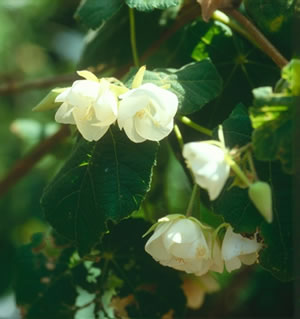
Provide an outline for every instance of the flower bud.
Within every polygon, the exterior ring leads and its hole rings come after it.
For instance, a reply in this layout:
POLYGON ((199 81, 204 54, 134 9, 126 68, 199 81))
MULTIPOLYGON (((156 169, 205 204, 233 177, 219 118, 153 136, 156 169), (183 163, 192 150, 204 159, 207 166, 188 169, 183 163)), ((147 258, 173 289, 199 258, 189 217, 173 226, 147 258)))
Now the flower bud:
POLYGON ((271 189, 268 183, 260 181, 258 181, 250 185, 248 193, 250 198, 258 210, 268 223, 271 223, 273 218, 272 207, 272 194, 271 189))
POLYGON ((225 159, 225 154, 224 150, 219 147, 206 142, 192 142, 184 145, 183 152, 183 157, 186 159, 187 165, 192 171, 195 177, 195 180, 198 185, 207 190, 211 201, 216 199, 219 195, 226 181, 229 176, 230 168, 225 159))

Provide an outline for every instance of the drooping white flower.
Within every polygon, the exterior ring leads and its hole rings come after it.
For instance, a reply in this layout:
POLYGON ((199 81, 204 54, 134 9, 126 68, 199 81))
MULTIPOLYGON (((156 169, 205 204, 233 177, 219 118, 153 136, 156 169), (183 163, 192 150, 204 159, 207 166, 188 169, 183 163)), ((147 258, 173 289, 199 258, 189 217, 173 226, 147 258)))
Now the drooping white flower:
POLYGON ((210 246, 212 242, 210 237, 211 233, 201 228, 200 224, 192 218, 187 218, 182 215, 169 215, 161 219, 160 218, 158 225, 154 231, 153 235, 150 237, 145 246, 145 250, 157 261, 162 265, 170 267, 200 276, 206 273, 210 270, 223 271, 223 261, 221 259, 220 249, 214 249, 214 253, 212 255, 210 246))
POLYGON ((258 210, 266 220, 269 223, 271 223, 273 219, 272 204, 272 193, 270 185, 268 183, 260 181, 258 181, 250 185, 248 193, 250 198, 258 210))
POLYGON ((146 83, 137 88, 132 89, 124 94, 120 95, 120 104, 118 118, 118 124, 120 128, 124 130, 130 140, 136 143, 142 142, 146 140, 159 141, 168 135, 172 131, 173 127, 174 117, 177 111, 178 105, 178 98, 174 93, 150 83, 146 83))
POLYGON ((56 97, 55 102, 62 102, 62 104, 57 111, 55 115, 55 120, 60 123, 69 124, 75 124, 84 138, 89 141, 97 141, 106 133, 109 127, 117 119, 118 105, 118 101, 116 96, 110 89, 110 83, 103 78, 99 81, 89 80, 76 80, 71 87, 67 89, 56 97))
POLYGON ((238 233, 234 233, 232 228, 233 227, 229 226, 226 231, 223 241, 222 246, 222 255, 225 262, 225 266, 228 272, 240 268, 242 263, 248 265, 254 264, 257 260, 258 252, 262 247, 262 244, 258 242, 256 238, 251 239, 244 237, 238 233))
POLYGON ((186 159, 187 165, 192 171, 195 177, 195 180, 198 185, 207 190, 210 198, 212 200, 216 199, 220 193, 228 177, 229 177, 230 167, 226 161, 225 158, 226 155, 223 149, 215 145, 213 145, 207 142, 192 142, 184 145, 183 150, 183 157, 186 159))

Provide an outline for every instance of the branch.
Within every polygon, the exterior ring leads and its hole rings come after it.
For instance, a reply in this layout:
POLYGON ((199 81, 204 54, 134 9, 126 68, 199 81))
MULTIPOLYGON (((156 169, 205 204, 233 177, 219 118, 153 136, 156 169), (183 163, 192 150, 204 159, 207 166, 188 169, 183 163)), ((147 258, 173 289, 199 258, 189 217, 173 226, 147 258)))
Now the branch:
POLYGON ((283 68, 288 62, 281 54, 270 42, 256 27, 253 23, 240 12, 236 9, 223 9, 222 11, 233 18, 244 27, 257 43, 262 50, 281 68, 283 68))
MULTIPOLYGON (((76 73, 69 73, 71 74, 66 74, 55 76, 56 77, 38 79, 26 82, 21 83, 17 83, 12 81, 5 85, 0 87, 0 95, 8 95, 18 93, 26 90, 35 89, 39 89, 46 88, 60 84, 66 83, 70 83, 80 78, 76 73)), ((90 71, 96 73, 102 72, 107 69, 105 65, 100 65, 96 68, 89 68, 90 71)))
POLYGON ((17 162, 4 178, 0 182, 0 197, 6 193, 6 192, 32 169, 39 160, 59 143, 61 143, 63 139, 70 135, 70 131, 68 125, 63 125, 59 130, 59 131, 50 137, 45 139, 38 145, 26 156, 17 162))

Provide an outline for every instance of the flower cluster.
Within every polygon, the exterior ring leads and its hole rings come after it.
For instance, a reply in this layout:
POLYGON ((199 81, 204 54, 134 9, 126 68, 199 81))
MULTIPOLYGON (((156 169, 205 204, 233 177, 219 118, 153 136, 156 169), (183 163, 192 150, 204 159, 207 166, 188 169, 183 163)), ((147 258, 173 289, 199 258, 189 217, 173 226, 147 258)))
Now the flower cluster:
POLYGON ((175 214, 173 215, 168 215, 158 221, 149 231, 155 230, 145 245, 145 250, 157 261, 162 265, 167 266, 199 276, 205 275, 208 271, 223 272, 224 264, 228 272, 240 268, 242 263, 249 265, 255 263, 257 259, 257 252, 261 249, 261 245, 256 238, 250 239, 233 232, 232 227, 228 226, 223 240, 221 245, 214 230, 207 226, 203 225, 196 219, 192 217, 186 217, 182 215, 175 214))
POLYGON ((78 73, 86 79, 75 81, 72 85, 57 96, 55 102, 62 103, 55 115, 55 120, 60 123, 69 124, 75 124, 83 137, 89 141, 97 141, 105 134, 111 125, 117 121, 119 128, 124 130, 130 140, 136 143, 142 142, 146 140, 159 141, 168 135, 173 129, 173 120, 178 108, 178 98, 174 93, 150 83, 141 85, 143 73, 145 69, 143 67, 142 71, 137 73, 139 79, 134 82, 134 87, 130 90, 122 85, 116 85, 107 79, 103 78, 99 80, 96 76, 87 71, 82 71, 78 73))

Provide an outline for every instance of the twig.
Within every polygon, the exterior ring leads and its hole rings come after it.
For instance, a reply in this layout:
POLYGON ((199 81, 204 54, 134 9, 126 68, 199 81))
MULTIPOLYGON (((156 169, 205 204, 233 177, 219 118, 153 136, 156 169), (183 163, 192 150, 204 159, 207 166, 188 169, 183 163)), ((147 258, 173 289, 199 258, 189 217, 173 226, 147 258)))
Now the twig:
MULTIPOLYGON (((72 73, 68 74, 60 75, 54 77, 38 79, 30 81, 23 83, 17 83, 12 81, 3 86, 0 87, 0 95, 8 95, 18 93, 26 90, 35 89, 41 89, 46 88, 60 84, 66 83, 70 83, 80 78, 77 73, 72 73)), ((97 73, 102 72, 106 69, 106 65, 99 65, 98 67, 93 70, 89 70, 97 73)))
POLYGON ((59 130, 59 131, 50 137, 44 140, 38 145, 26 156, 17 162, 4 178, 0 182, 0 197, 5 194, 8 190, 30 171, 39 160, 65 138, 70 135, 70 131, 68 125, 63 125, 59 130))
POLYGON ((281 68, 285 66, 288 62, 281 54, 269 41, 256 27, 251 21, 240 12, 236 9, 223 9, 222 11, 233 18, 244 27, 257 43, 262 50, 281 68))

